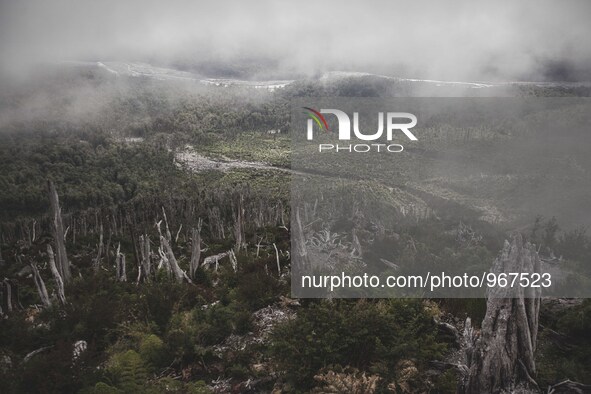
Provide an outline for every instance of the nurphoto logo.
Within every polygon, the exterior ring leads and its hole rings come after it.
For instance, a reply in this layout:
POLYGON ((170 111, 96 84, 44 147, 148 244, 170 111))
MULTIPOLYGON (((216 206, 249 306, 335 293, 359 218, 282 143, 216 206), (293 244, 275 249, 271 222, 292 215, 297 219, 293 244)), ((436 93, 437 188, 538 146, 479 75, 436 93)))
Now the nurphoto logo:
MULTIPOLYGON (((318 130, 331 133, 328 122, 323 114, 330 114, 336 117, 338 124, 338 139, 341 141, 351 141, 352 137, 351 128, 355 139, 363 141, 376 141, 382 138, 385 129, 386 133, 386 141, 391 142, 396 132, 402 132, 410 141, 418 141, 417 137, 409 130, 417 125, 417 117, 411 113, 401 112, 378 112, 378 131, 367 134, 362 132, 359 126, 359 112, 353 112, 353 127, 351 127, 351 121, 349 116, 343 111, 336 109, 320 109, 319 111, 309 107, 303 107, 309 117, 307 121, 307 140, 314 140, 314 129, 316 124, 318 130)), ((402 152, 404 148, 401 144, 389 144, 377 143, 370 143, 350 144, 346 145, 340 144, 322 143, 318 145, 320 153, 330 151, 336 152, 363 153, 373 151, 402 152)))

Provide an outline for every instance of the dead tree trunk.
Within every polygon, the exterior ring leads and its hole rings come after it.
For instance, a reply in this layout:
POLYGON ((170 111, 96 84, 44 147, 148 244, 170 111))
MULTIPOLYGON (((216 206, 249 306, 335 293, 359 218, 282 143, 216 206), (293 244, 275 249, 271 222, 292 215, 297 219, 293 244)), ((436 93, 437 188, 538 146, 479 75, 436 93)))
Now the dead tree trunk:
POLYGON ((120 271, 119 279, 121 282, 125 282, 127 281, 126 270, 126 258, 124 254, 120 254, 120 263, 119 265, 121 270, 120 271))
POLYGON ((194 279, 197 268, 198 270, 201 253, 201 236, 200 234, 202 226, 202 221, 203 220, 199 219, 197 227, 192 229, 191 248, 192 250, 190 264, 190 276, 194 279))
POLYGON ((167 261, 177 281, 178 282, 182 282, 185 280, 191 283, 191 280, 183 270, 179 266, 175 256, 168 240, 162 235, 160 235, 161 250, 165 255, 167 261))
POLYGON ((116 280, 122 282, 123 282, 127 281, 126 270, 126 263, 125 256, 124 254, 120 252, 120 244, 119 242, 116 252, 116 280))
POLYGON ((262 242, 264 238, 264 237, 261 236, 259 240, 256 245, 256 258, 259 258, 260 247, 262 242))
POLYGON ((57 191, 53 183, 50 179, 48 183, 50 202, 53 220, 53 233, 56 246, 57 268, 60 275, 64 282, 69 282, 71 278, 70 268, 65 246, 64 228, 61 213, 61 209, 59 205, 59 199, 57 191))
POLYGON ((166 237, 169 242, 171 242, 172 238, 167 219, 167 216, 164 207, 162 207, 163 218, 164 220, 166 233, 166 237))
POLYGON ((243 246, 244 240, 244 231, 243 227, 244 225, 243 220, 244 216, 243 199, 242 195, 240 195, 238 201, 238 205, 235 216, 234 231, 235 241, 235 245, 234 249, 235 253, 239 253, 239 252, 243 246))
POLYGON ((121 261, 120 260, 120 242, 119 242, 116 249, 115 255, 116 281, 119 281, 120 271, 121 271, 120 266, 121 261))
POLYGON ((308 270, 310 267, 310 262, 308 256, 305 239, 304 230, 301 222, 300 213, 299 207, 297 207, 295 215, 295 223, 292 223, 292 231, 294 231, 295 255, 296 261, 299 267, 303 270, 308 270))
POLYGON ((95 273, 99 272, 100 264, 102 258, 104 246, 103 241, 103 225, 101 222, 100 227, 100 229, 99 242, 97 246, 97 255, 93 263, 93 269, 95 273))
POLYGON ((109 236, 107 240, 107 242, 104 248, 104 252, 105 264, 107 267, 110 267, 110 255, 111 251, 110 250, 112 235, 112 230, 109 230, 109 236))
POLYGON ((18 282, 5 278, 0 284, 0 288, 2 291, 2 303, 6 309, 6 313, 10 313, 18 309, 22 309, 22 305, 20 304, 19 295, 18 282))
POLYGON ((238 266, 238 264, 236 256, 233 250, 230 250, 228 253, 231 264, 234 272, 237 272, 238 266))
POLYGON ((275 243, 273 243, 273 248, 274 246, 276 256, 276 260, 278 275, 280 278, 281 274, 281 268, 279 254, 277 247, 275 243))
POLYGON ((164 260, 168 262, 169 266, 178 282, 182 282, 185 280, 190 283, 192 283, 191 279, 188 276, 179 266, 171 246, 171 235, 167 221, 165 212, 163 207, 163 212, 166 230, 166 236, 163 235, 160 228, 161 222, 157 222, 157 228, 159 233, 160 239, 161 251, 160 249, 161 256, 164 260))
POLYGON ((172 270, 166 254, 163 250, 162 242, 158 248, 158 254, 160 257, 160 261, 157 268, 158 271, 162 269, 163 267, 166 271, 168 275, 169 274, 173 271, 172 270))
POLYGON ((151 273, 151 256, 150 243, 149 239, 147 235, 141 235, 139 239, 140 245, 141 263, 141 267, 137 268, 141 271, 138 275, 138 283, 143 275, 144 281, 149 281, 151 273))
MULTIPOLYGON (((128 215, 128 227, 130 231, 130 234, 133 247, 133 253, 136 265, 139 268, 142 262, 141 259, 141 255, 139 251, 138 250, 138 242, 135 230, 135 220, 132 220, 130 215, 128 215)), ((139 272, 138 275, 139 277, 139 272)))
POLYGON ((47 244, 47 250, 49 261, 51 271, 53 276, 56 283, 56 288, 58 299, 63 306, 66 302, 64 288, 64 283, 62 278, 56 266, 56 264, 53 250, 50 244, 47 244))
MULTIPOLYGON (((480 337, 467 345, 467 366, 469 371, 460 391, 464 393, 511 392, 518 388, 539 389, 534 379, 536 372, 534 357, 536 346, 541 292, 540 288, 501 286, 489 289, 486 314, 482 324, 480 337)), ((503 250, 494 262, 491 272, 498 273, 540 273, 540 260, 534 246, 523 242, 521 235, 514 236, 511 243, 506 241, 503 250)))
POLYGON ((175 244, 178 244, 178 240, 183 227, 182 223, 181 223, 175 237, 175 244))
POLYGON ((33 275, 34 282, 41 300, 44 307, 51 307, 51 302, 44 282, 38 271, 37 266, 32 262, 30 265, 33 275))

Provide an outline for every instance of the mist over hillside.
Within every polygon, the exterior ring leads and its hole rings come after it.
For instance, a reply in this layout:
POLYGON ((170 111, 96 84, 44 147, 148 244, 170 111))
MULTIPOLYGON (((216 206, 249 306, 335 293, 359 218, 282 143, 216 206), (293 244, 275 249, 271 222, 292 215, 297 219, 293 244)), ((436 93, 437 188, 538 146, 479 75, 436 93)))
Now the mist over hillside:
POLYGON ((52 1, 2 2, 0 17, 0 68, 14 76, 43 61, 115 61, 140 62, 218 78, 257 79, 291 79, 304 76, 317 76, 330 70, 361 71, 399 77, 459 81, 573 81, 590 80, 591 49, 584 42, 591 32, 587 19, 591 5, 585 1, 569 1, 567 6, 551 1, 492 2, 455 0, 443 3, 438 2, 372 1, 362 4, 325 1, 321 3, 261 1, 257 3, 227 0, 210 3, 175 0, 164 5, 157 2, 131 1, 89 1, 56 0, 52 1))
POLYGON ((591 386, 591 301, 591 282, 591 177, 589 97, 591 93, 590 1, 578 1, 320 1, 0 0, 0 393, 298 393, 317 392, 394 393, 588 392, 591 386), (320 115, 325 108, 339 108, 371 132, 391 109, 417 119, 414 140, 405 132, 369 140, 340 139, 340 118, 320 115), (356 287, 349 292, 317 284, 308 295, 298 291, 303 267, 322 281, 346 276, 408 279, 409 286, 356 287), (404 143, 404 150, 369 156, 351 147, 358 142, 404 143), (479 285, 433 292, 433 280, 441 275, 480 280, 479 285), (340 152, 318 152, 321 142, 344 145, 340 152), (501 278, 509 270, 520 283, 508 290, 501 278), (534 285, 543 273, 552 276, 547 288, 534 285), (432 287, 416 285, 424 272, 432 287))

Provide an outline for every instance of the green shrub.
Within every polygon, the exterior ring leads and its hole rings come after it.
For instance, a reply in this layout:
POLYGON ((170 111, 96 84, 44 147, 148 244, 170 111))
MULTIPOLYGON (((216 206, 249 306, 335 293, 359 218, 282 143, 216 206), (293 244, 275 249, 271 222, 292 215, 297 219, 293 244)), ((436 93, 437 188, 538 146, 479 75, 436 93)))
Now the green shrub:
POLYGON ((153 334, 149 334, 142 339, 139 346, 139 353, 143 361, 152 369, 164 366, 168 358, 165 352, 165 347, 163 341, 157 336, 153 334))
POLYGON ((118 353, 112 356, 108 363, 107 370, 112 377, 116 387, 127 393, 134 393, 141 392, 147 380, 148 376, 147 369, 142 359, 138 353, 132 350, 130 350, 124 353, 118 353))
POLYGON ((118 389, 103 382, 98 382, 94 387, 81 391, 81 394, 120 394, 123 392, 122 391, 118 389))
POLYGON ((298 388, 308 389, 312 386, 314 375, 322 368, 332 364, 347 365, 365 371, 376 373, 385 378, 391 377, 398 361, 410 358, 422 362, 440 357, 446 346, 435 341, 436 329, 432 322, 430 314, 426 312, 420 300, 408 300, 395 299, 391 300, 368 301, 364 300, 354 301, 343 300, 328 302, 318 302, 300 311, 297 318, 277 327, 272 334, 271 355, 279 370, 284 371, 287 380, 298 388))

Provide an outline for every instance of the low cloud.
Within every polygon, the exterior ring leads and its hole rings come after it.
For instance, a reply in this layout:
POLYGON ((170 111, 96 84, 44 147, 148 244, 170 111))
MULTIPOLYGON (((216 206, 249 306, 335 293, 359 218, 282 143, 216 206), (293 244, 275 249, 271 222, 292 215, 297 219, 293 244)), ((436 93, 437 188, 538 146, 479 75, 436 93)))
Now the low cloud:
POLYGON ((351 70, 377 72, 396 76, 456 80, 590 80, 591 48, 587 43, 591 30, 588 18, 591 13, 591 2, 585 1, 415 1, 380 1, 344 2, 335 0, 315 1, 158 1, 132 0, 128 1, 32 0, 28 1, 1 1, 0 6, 0 65, 4 71, 18 72, 40 62, 71 60, 127 60, 188 67, 210 64, 238 65, 243 62, 263 64, 262 72, 313 74, 329 70, 351 70))

